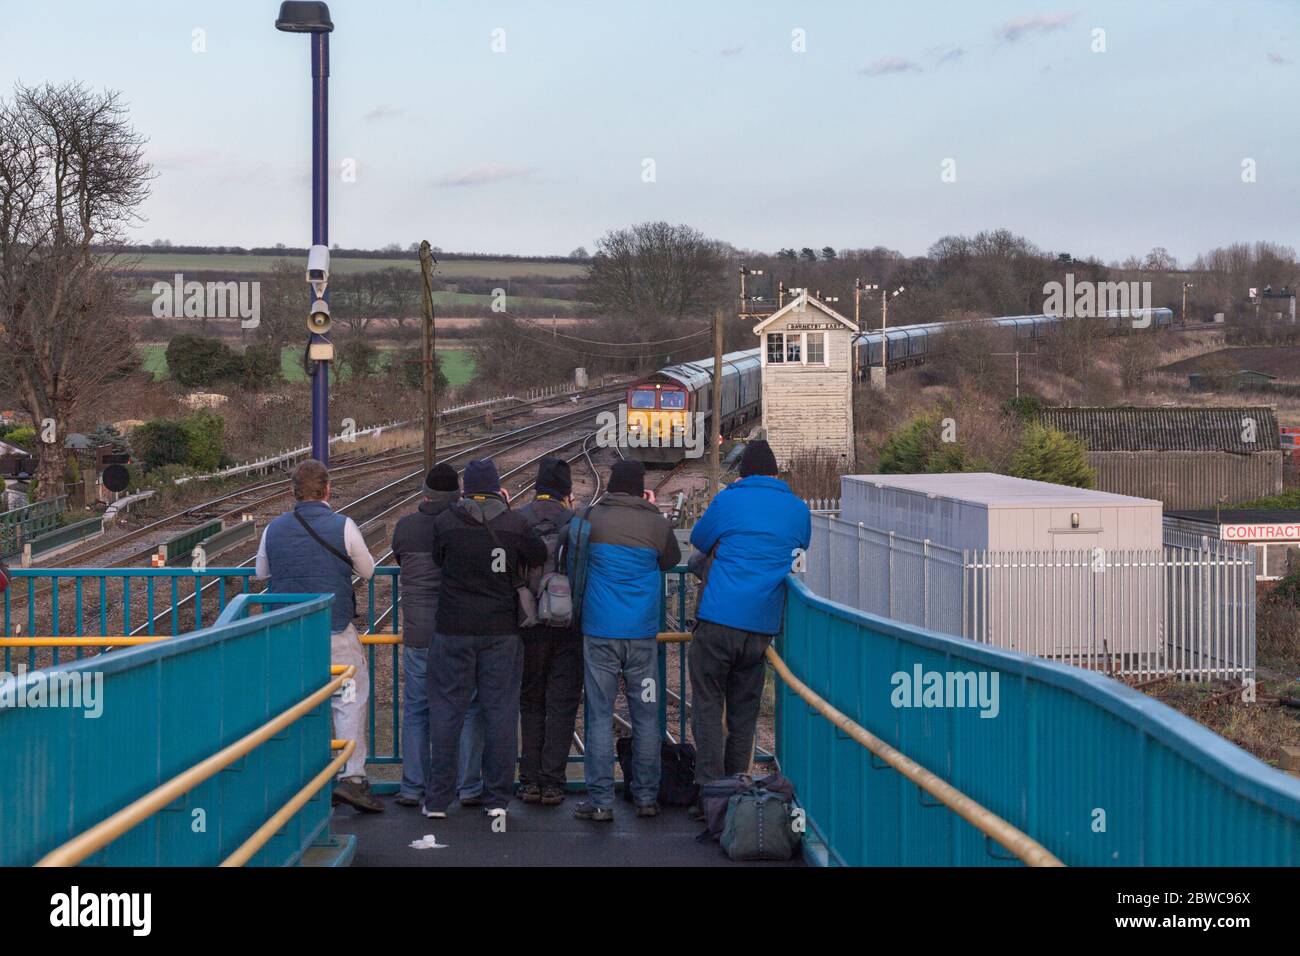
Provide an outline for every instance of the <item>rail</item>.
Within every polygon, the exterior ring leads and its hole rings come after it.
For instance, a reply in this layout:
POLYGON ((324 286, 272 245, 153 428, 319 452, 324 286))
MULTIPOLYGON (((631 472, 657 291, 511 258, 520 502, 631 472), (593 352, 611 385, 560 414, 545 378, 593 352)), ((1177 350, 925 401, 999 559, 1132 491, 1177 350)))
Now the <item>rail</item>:
POLYGON ((777 750, 782 771, 794 781, 802 805, 831 862, 849 865, 1020 865, 1014 834, 991 835, 960 812, 936 812, 954 808, 882 755, 867 751, 850 727, 829 719, 825 706, 915 763, 936 770, 954 788, 1070 866, 1300 866, 1300 784, 1156 700, 1097 673, 879 617, 823 598, 791 576, 778 654, 820 705, 785 680, 777 700, 777 750))
POLYGON ((19 674, 0 701, 0 757, 6 767, 21 769, 0 779, 0 865, 66 866, 87 862, 109 865, 283 865, 301 862, 306 854, 344 847, 329 836, 330 806, 324 790, 348 742, 331 741, 328 700, 355 671, 329 664, 329 597, 275 594, 237 596, 209 628, 46 670, 19 674), (78 695, 36 707, 16 702, 41 683, 78 695), (246 616, 254 605, 268 605, 260 615, 246 616), (94 780, 94 786, 74 786, 77 779, 94 780))

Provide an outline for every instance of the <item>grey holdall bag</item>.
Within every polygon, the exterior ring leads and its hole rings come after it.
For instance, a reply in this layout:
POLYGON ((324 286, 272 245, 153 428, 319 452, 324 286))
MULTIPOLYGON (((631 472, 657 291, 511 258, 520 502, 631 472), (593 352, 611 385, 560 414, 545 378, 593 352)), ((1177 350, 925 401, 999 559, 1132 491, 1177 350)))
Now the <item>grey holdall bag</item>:
POLYGON ((729 797, 720 845, 732 861, 782 861, 791 859, 799 849, 802 835, 794 830, 792 815, 792 800, 787 780, 781 779, 788 787, 772 789, 756 784, 729 797))

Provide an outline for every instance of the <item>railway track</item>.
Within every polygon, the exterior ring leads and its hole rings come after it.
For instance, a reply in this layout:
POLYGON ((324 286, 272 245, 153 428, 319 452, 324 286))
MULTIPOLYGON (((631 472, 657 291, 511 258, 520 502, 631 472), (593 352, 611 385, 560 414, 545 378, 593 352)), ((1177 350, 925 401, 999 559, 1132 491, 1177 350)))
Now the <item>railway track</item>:
MULTIPOLYGON (((156 540, 162 530, 170 534, 214 517, 229 517, 267 506, 290 492, 290 481, 286 478, 239 489, 180 511, 88 549, 82 549, 49 568, 72 568, 153 535, 156 540)), ((330 470, 333 478, 351 479, 420 463, 421 466, 341 506, 338 510, 354 518, 364 530, 419 498, 419 491, 405 492, 412 482, 423 477, 422 451, 375 456, 330 470)), ((585 427, 589 419, 619 403, 615 400, 586 406, 492 436, 483 436, 442 446, 439 451, 450 452, 440 459, 450 464, 468 457, 507 454, 555 433, 579 428, 583 434, 560 443, 556 448, 567 448, 595 434, 585 427)), ((142 551, 137 547, 99 566, 118 567, 135 565, 150 554, 159 541, 155 540, 142 551)), ((29 596, 38 601, 50 596, 52 584, 10 595, 10 614, 25 607, 29 596)), ((132 635, 145 632, 167 614, 147 615, 147 621, 131 631, 132 635)), ((513 474, 542 457, 538 455, 507 474, 513 474)), ((180 603, 186 606, 194 600, 192 594, 180 603)), ((252 563, 251 557, 236 566, 245 567, 252 563)), ((204 591, 218 583, 213 580, 203 587, 204 591)))
MULTIPOLYGON (((415 477, 424 477, 422 469, 371 492, 340 507, 337 511, 353 518, 364 533, 420 499, 422 491, 401 493, 394 502, 390 495, 415 477), (364 513, 376 505, 379 509, 369 514, 364 513)), ((567 459, 571 462, 586 457, 599 482, 597 467, 591 457, 590 442, 597 432, 586 431, 575 437, 569 437, 501 473, 503 482, 516 477, 535 465, 544 457, 565 451, 577 444, 581 446, 578 452, 567 459)), ((174 613, 170 607, 165 611, 154 615, 129 632, 130 636, 149 633, 154 626, 174 613)), ((374 627, 378 627, 392 616, 395 605, 391 604, 375 614, 374 627)), ((388 564, 393 558, 391 548, 386 548, 374 558, 377 565, 388 564)), ((447 464, 482 448, 477 446, 472 449, 464 449, 442 460, 447 464)), ((179 599, 176 605, 177 610, 192 607, 196 595, 192 594, 179 599)), ((538 435, 512 443, 509 447, 496 450, 498 454, 531 443, 538 435)), ((199 596, 220 585, 215 579, 200 586, 196 592, 199 596)), ((558 430, 573 427, 571 421, 563 425, 550 428, 538 434, 551 434, 558 430)), ((521 494, 533 486, 534 481, 527 481, 515 489, 515 494, 521 494)), ((250 566, 255 561, 255 554, 234 566, 241 568, 250 566)), ((592 414, 601 409, 589 408, 585 412, 592 414)), ((354 586, 361 584, 361 579, 353 577, 354 586)))
MULTIPOLYGON (((146 538, 157 539, 161 531, 176 526, 178 530, 218 518, 225 519, 263 508, 290 492, 290 483, 288 477, 248 486, 186 508, 110 539, 70 553, 65 558, 43 565, 49 568, 83 566, 109 553, 116 556, 101 564, 108 567, 132 566, 141 559, 147 558, 151 547, 161 542, 153 539, 144 550, 135 549, 116 557, 123 545, 146 538)), ((421 451, 369 455, 331 467, 332 480, 365 477, 423 460, 421 451)), ((552 423, 567 421, 593 409, 602 410, 615 403, 606 402, 596 406, 586 406, 569 413, 485 439, 473 439, 440 446, 444 449, 467 453, 489 447, 497 440, 503 440, 552 423)), ((554 399, 529 402, 509 409, 497 416, 497 420, 534 410, 538 406, 554 399)), ((470 419, 459 420, 453 425, 457 430, 485 420, 488 412, 470 419)), ((580 394, 586 398, 622 387, 621 383, 590 390, 580 394)))

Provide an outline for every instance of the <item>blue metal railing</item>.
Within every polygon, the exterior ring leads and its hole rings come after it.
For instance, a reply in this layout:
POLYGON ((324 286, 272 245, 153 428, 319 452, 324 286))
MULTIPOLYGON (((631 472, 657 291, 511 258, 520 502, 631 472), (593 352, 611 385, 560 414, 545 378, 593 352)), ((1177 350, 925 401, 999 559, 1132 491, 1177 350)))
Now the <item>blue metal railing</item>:
MULTIPOLYGON (((65 664, 53 670, 25 674, 9 682, 12 698, 0 702, 0 836, 0 865, 29 865, 302 702, 330 682, 329 599, 315 596, 274 595, 237 597, 213 626, 176 638, 65 664), (53 675, 61 685, 84 690, 79 706, 17 706, 16 694, 53 675), (261 615, 246 617, 250 604, 271 604, 261 615), (93 695, 100 713, 87 709, 85 695, 93 695)), ((85 861, 91 865, 215 865, 228 857, 331 763, 330 707, 326 698, 233 764, 190 788, 183 796, 117 836, 85 861)), ((327 786, 310 797, 249 861, 255 866, 298 863, 310 846, 329 843, 330 798, 327 786)))
MULTIPOLYGON (((0 600, 2 635, 83 636, 179 635, 215 619, 236 596, 260 590, 252 568, 166 568, 122 568, 14 569, 14 583, 0 600), (49 610, 38 615, 38 606, 49 610)), ((368 765, 401 764, 401 645, 394 641, 401 631, 399 567, 378 566, 359 607, 369 672, 368 735, 368 765)), ((29 669, 82 659, 88 651, 83 647, 47 649, 4 647, 0 657, 7 672, 20 660, 29 669)), ((664 630, 679 629, 687 617, 689 588, 684 565, 666 573, 667 589, 661 619, 664 630)), ((679 696, 687 696, 686 646, 663 643, 659 648, 659 685, 667 690, 669 669, 676 673, 679 696)), ((676 740, 686 738, 689 713, 685 701, 677 700, 676 740)), ((668 692, 659 699, 660 727, 666 738, 672 735, 668 692)), ((394 783, 376 782, 379 793, 395 789, 394 783)), ((574 754, 569 762, 580 763, 583 757, 574 754)), ((760 754, 759 761, 771 761, 770 755, 760 754)))
POLYGON ((0 513, 0 557, 8 557, 22 553, 24 543, 35 537, 59 527, 60 516, 66 508, 67 496, 60 496, 55 498, 33 503, 23 507, 0 513))
MULTIPOLYGON (((1187 717, 1125 685, 1091 672, 889 621, 818 597, 792 577, 779 651, 792 672, 832 706, 1046 847, 1068 865, 1300 866, 1300 782, 1274 770, 1187 717), (985 675, 986 706, 954 706, 961 674, 985 675)), ((777 756, 833 862, 850 865, 1019 865, 1006 851, 882 762, 785 687, 777 700, 777 756)))

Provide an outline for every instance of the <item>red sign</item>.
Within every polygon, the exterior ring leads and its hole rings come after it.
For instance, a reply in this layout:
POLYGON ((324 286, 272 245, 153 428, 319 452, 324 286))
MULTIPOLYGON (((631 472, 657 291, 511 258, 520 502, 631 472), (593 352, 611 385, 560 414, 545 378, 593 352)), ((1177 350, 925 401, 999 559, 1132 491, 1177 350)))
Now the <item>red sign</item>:
POLYGON ((1252 542, 1265 541, 1300 541, 1300 524, 1271 523, 1269 524, 1221 524, 1220 529, 1220 538, 1224 540, 1252 542))

